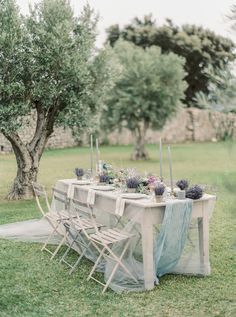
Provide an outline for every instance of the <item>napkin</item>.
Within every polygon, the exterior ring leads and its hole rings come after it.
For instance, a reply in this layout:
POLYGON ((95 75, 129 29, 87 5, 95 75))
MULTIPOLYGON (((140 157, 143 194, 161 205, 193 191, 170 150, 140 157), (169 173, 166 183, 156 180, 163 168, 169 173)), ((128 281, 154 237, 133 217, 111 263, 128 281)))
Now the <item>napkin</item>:
POLYGON ((67 192, 67 195, 68 199, 73 199, 74 197, 74 188, 73 184, 69 184, 67 192))
POLYGON ((115 212, 116 215, 122 216, 125 208, 125 204, 126 200, 124 198, 120 197, 118 197, 116 201, 116 205, 115 212))
POLYGON ((93 206, 95 202, 95 192, 94 190, 90 188, 88 191, 87 200, 87 205, 89 206, 93 206))

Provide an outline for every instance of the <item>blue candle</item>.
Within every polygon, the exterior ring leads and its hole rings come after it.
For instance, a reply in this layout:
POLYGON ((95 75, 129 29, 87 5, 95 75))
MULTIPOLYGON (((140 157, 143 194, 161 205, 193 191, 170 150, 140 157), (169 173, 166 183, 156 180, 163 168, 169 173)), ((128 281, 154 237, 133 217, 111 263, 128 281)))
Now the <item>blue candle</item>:
POLYGON ((96 172, 99 173, 100 172, 99 167, 99 147, 98 140, 96 137, 96 172))
POLYGON ((91 133, 90 140, 90 164, 91 174, 91 178, 93 175, 93 136, 91 133))
POLYGON ((159 152, 160 166, 160 179, 162 183, 163 180, 162 165, 162 141, 160 137, 159 144, 159 152))
POLYGON ((170 146, 168 146, 168 156, 169 166, 170 174, 171 190, 172 195, 174 192, 173 179, 172 170, 172 166, 171 153, 170 146))

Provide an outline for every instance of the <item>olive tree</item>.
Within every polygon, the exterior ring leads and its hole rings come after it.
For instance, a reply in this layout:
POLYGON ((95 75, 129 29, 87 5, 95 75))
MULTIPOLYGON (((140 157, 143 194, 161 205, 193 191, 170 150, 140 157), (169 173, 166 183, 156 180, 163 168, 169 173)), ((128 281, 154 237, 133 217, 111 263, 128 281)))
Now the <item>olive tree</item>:
POLYGON ((68 126, 73 129, 80 129, 88 126, 100 107, 103 94, 108 86, 106 84, 108 80, 105 52, 95 54, 96 17, 87 5, 79 17, 75 16, 67 0, 43 0, 30 9, 30 14, 26 17, 21 16, 14 0, 1 0, 0 5, 0 131, 11 143, 17 162, 17 174, 8 198, 15 199, 24 198, 32 196, 31 182, 36 181, 41 157, 46 144, 56 125, 68 126), (19 132, 33 112, 36 116, 34 132, 31 141, 24 142, 19 132))
POLYGON ((132 159, 147 159, 148 155, 145 149, 145 138, 148 128, 158 129, 162 128, 168 118, 175 113, 186 88, 186 84, 183 79, 185 75, 183 68, 185 60, 172 53, 168 54, 162 54, 160 48, 152 47, 144 49, 128 42, 122 41, 118 41, 113 48, 116 64, 120 64, 120 72, 113 88, 109 90, 106 102, 106 108, 103 114, 103 125, 109 129, 125 127, 132 131, 135 138, 135 145, 132 159))
MULTIPOLYGON (((138 46, 145 48, 155 45, 161 47, 163 53, 167 53, 172 52, 185 58, 185 63, 184 68, 186 73, 185 78, 188 86, 185 92, 184 101, 187 106, 197 106, 195 101, 196 93, 201 92, 208 95, 209 89, 210 79, 204 71, 211 65, 214 69, 218 69, 221 65, 226 66, 235 59, 235 44, 229 39, 216 34, 213 32, 200 26, 192 25, 186 25, 178 26, 168 19, 165 24, 159 26, 150 15, 142 19, 136 18, 130 23, 122 28, 117 25, 111 26, 107 31, 108 35, 107 40, 112 46, 119 38, 133 43, 138 46)), ((232 21, 235 14, 236 10, 234 5, 232 12, 232 21)))

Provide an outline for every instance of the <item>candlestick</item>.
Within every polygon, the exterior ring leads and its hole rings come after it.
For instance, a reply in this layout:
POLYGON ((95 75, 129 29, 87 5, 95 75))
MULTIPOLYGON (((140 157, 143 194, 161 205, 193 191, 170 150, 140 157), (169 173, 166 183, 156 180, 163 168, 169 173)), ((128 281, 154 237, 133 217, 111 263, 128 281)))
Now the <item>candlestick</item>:
POLYGON ((96 139, 96 170, 98 174, 99 172, 99 145, 97 137, 96 139))
POLYGON ((169 164, 170 176, 171 188, 171 192, 172 196, 174 194, 173 179, 172 170, 172 166, 171 153, 170 146, 168 146, 168 158, 169 164))
POLYGON ((162 183, 163 180, 162 165, 162 140, 160 137, 159 144, 159 152, 160 166, 160 179, 162 183))
POLYGON ((91 179, 93 176, 93 136, 91 133, 90 140, 90 163, 91 175, 91 179))

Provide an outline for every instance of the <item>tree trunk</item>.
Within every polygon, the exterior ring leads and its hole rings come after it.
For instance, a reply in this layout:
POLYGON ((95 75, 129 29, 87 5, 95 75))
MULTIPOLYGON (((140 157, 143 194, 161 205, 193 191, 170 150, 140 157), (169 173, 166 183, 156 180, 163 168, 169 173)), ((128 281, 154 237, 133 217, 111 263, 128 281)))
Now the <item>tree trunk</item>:
POLYGON ((38 169, 39 164, 34 164, 36 163, 32 160, 28 162, 24 161, 20 159, 17 159, 17 174, 15 178, 11 189, 7 197, 8 199, 13 200, 24 199, 28 199, 32 198, 33 194, 32 187, 32 182, 36 182, 37 179, 38 169))
POLYGON ((8 195, 8 199, 27 199, 32 198, 33 194, 32 186, 32 182, 37 181, 37 176, 39 167, 39 163, 49 137, 52 134, 55 120, 55 118, 59 110, 59 105, 57 99, 56 99, 54 104, 46 110, 41 106, 40 102, 35 101, 34 105, 36 110, 37 115, 37 119, 35 131, 34 135, 30 142, 25 144, 22 140, 18 133, 14 132, 4 133, 5 137, 9 140, 11 144, 16 158, 17 164, 17 174, 14 180, 13 185, 8 195))
POLYGON ((41 157, 40 152, 44 150, 40 148, 34 149, 34 151, 30 151, 28 144, 24 144, 18 134, 14 133, 7 135, 5 135, 11 143, 16 158, 17 166, 17 174, 15 178, 11 189, 7 197, 7 198, 12 200, 23 199, 27 199, 32 198, 33 193, 32 188, 32 182, 35 182, 37 180, 37 176, 39 164, 39 157, 41 157))
POLYGON ((146 132, 148 128, 149 124, 146 122, 144 122, 144 123, 136 128, 134 132, 135 142, 135 144, 133 152, 131 156, 131 159, 134 160, 145 160, 149 159, 149 156, 145 148, 145 140, 146 132))
POLYGON ((24 144, 20 137, 17 133, 4 134, 6 138, 10 141, 16 158, 17 166, 17 174, 15 178, 11 189, 9 193, 7 198, 12 200, 23 199, 29 199, 33 197, 32 182, 37 181, 37 176, 39 167, 39 163, 47 141, 52 132, 52 127, 45 127, 43 123, 45 117, 38 115, 37 126, 34 136, 30 143, 24 144))

